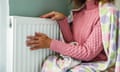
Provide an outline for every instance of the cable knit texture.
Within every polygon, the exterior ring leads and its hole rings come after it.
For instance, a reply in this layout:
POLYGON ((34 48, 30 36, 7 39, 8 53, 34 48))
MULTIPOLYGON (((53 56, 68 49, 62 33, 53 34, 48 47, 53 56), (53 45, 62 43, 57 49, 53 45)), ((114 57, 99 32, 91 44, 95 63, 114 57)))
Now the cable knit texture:
POLYGON ((98 5, 96 4, 95 4, 94 0, 87 2, 85 7, 81 10, 75 11, 73 11, 73 22, 71 28, 67 21, 67 18, 65 18, 65 19, 58 22, 60 26, 64 38, 67 43, 61 42, 62 41, 52 40, 50 47, 51 50, 55 51, 64 55, 70 56, 76 59, 86 61, 102 60, 106 60, 107 59, 104 52, 103 53, 102 37, 100 21, 98 5), (77 42, 80 44, 76 46, 72 45, 71 45, 68 43, 73 41, 77 42))

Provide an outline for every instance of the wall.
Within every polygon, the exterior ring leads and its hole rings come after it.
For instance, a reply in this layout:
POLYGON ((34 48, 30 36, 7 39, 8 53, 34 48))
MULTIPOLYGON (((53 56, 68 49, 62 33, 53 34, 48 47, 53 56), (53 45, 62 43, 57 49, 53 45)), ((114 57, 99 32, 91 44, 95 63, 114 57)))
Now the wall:
POLYGON ((116 0, 116 2, 115 2, 117 7, 120 9, 120 0, 116 0))
POLYGON ((68 0, 10 0, 10 15, 14 15, 27 16, 39 16, 45 13, 55 10, 62 12, 66 14, 68 14, 68 7, 67 9, 68 5, 68 1, 67 3, 68 0))
POLYGON ((6 72, 6 25, 7 27, 9 13, 8 8, 8 0, 0 0, 0 72, 6 72))

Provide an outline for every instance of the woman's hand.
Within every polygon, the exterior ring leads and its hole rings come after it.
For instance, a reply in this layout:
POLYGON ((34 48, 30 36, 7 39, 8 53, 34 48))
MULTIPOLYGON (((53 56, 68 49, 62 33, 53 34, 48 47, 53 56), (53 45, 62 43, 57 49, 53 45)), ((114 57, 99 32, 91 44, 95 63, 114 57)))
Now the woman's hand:
POLYGON ((39 17, 44 18, 48 18, 59 21, 60 20, 64 19, 66 16, 62 13, 54 11, 51 12, 46 14, 45 14, 39 17))
POLYGON ((35 33, 35 35, 33 36, 28 36, 27 39, 26 43, 28 47, 30 47, 31 50, 34 50, 44 48, 49 48, 50 47, 51 39, 46 35, 42 33, 35 33))

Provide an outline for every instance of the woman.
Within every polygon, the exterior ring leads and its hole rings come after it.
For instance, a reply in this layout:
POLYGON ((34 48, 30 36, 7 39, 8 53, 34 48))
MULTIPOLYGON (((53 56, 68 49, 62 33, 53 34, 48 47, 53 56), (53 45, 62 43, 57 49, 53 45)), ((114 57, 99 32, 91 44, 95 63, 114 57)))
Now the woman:
MULTIPOLYGON (((57 20, 61 29, 65 42, 57 41, 59 40, 54 40, 50 38, 44 34, 40 33, 36 33, 35 36, 28 36, 28 38, 27 45, 31 47, 31 50, 34 50, 44 48, 49 48, 54 51, 66 56, 60 56, 63 58, 61 58, 54 56, 49 57, 45 62, 43 66, 42 72, 64 72, 68 71, 77 72, 81 72, 82 70, 86 71, 86 69, 92 68, 86 72, 88 72, 100 70, 99 68, 97 69, 91 67, 91 64, 89 67, 85 66, 84 62, 86 63, 90 62, 107 61, 107 56, 106 56, 103 42, 102 37, 103 37, 102 32, 100 17, 100 11, 99 4, 100 0, 73 0, 75 10, 74 8, 72 11, 71 19, 67 18, 64 14, 54 11, 47 14, 40 16, 43 18, 49 18, 55 20, 57 20), (68 59, 72 60, 73 61, 69 63, 69 60, 65 60, 68 59), (83 64, 79 63, 83 60, 83 64), (74 42, 76 44, 70 44, 74 42), (70 23, 70 24, 68 24, 68 20, 70 23), (48 65, 52 65, 51 67, 48 65), (71 23, 71 26, 70 25, 71 23), (50 60, 51 59, 53 60, 50 60), (69 65, 66 65, 67 64, 69 65), (71 68, 73 69, 70 69, 71 68)), ((106 6, 107 3, 108 5, 108 6, 112 4, 113 0, 101 0, 101 6, 106 6)), ((110 6, 113 10, 115 8, 111 6, 110 6)), ((105 70, 104 68, 103 70, 105 70)))

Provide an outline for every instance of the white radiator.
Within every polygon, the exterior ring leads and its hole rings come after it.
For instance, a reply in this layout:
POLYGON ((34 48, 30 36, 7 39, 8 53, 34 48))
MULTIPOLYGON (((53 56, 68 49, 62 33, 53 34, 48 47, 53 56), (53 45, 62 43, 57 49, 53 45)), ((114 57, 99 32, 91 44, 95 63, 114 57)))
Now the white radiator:
POLYGON ((26 37, 29 35, 34 35, 35 32, 41 32, 46 34, 50 37, 54 39, 59 39, 60 35, 59 28, 57 22, 49 19, 36 18, 30 17, 24 17, 16 16, 12 16, 10 19, 10 23, 8 27, 7 38, 7 72, 40 72, 41 68, 41 64, 42 62, 45 58, 47 56, 53 53, 55 52, 53 52, 48 49, 43 49, 32 51, 28 48, 30 47, 26 47, 26 37))

